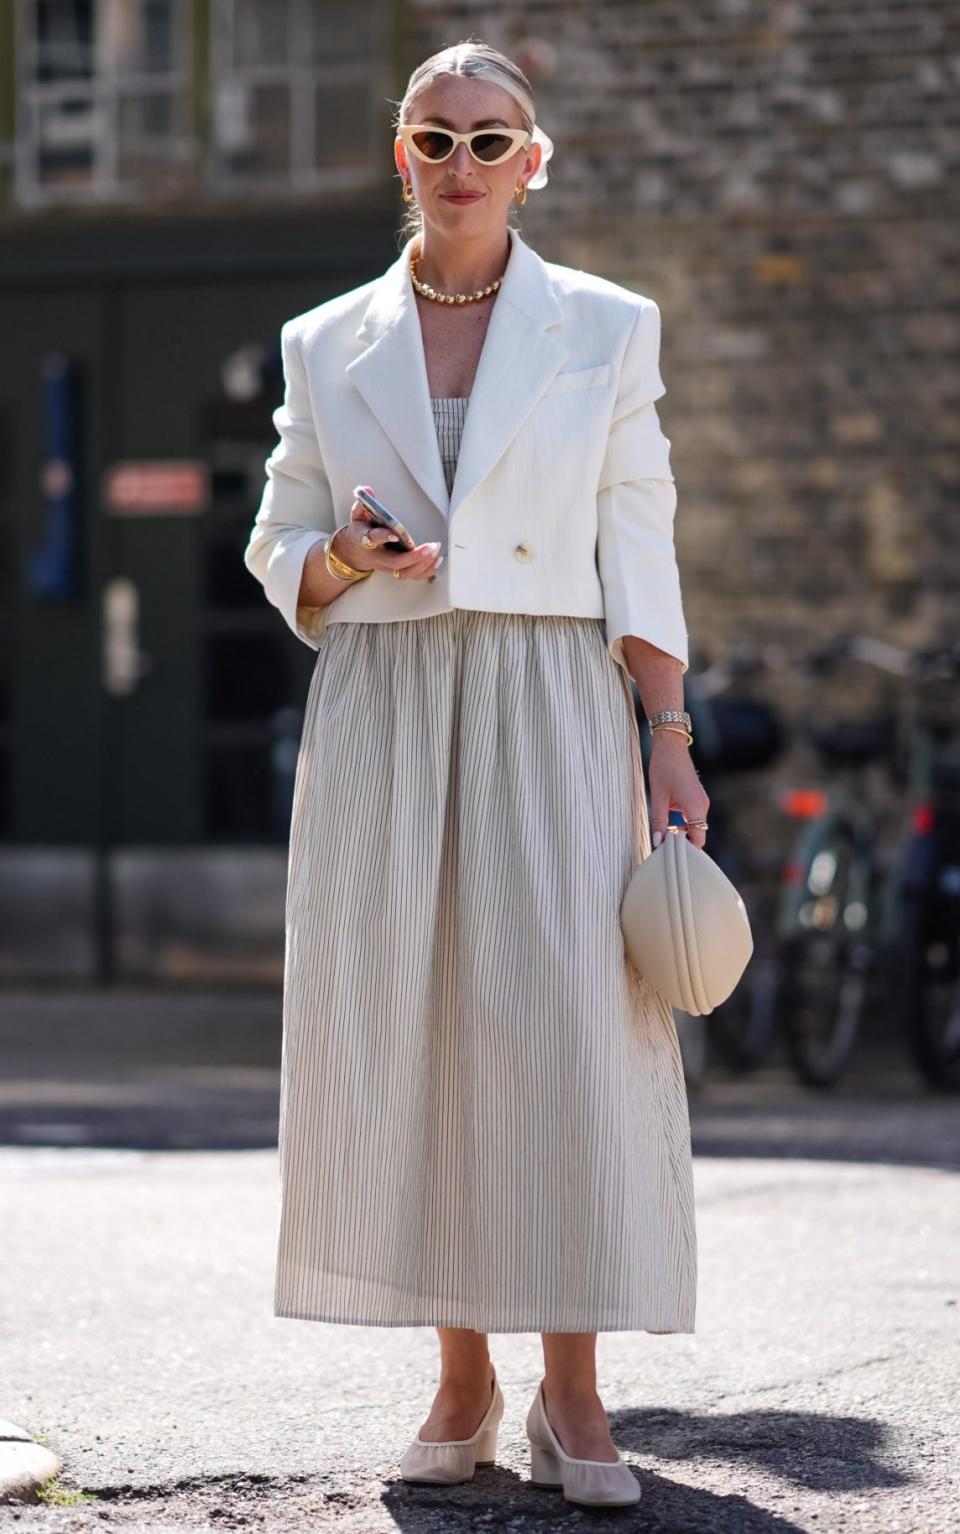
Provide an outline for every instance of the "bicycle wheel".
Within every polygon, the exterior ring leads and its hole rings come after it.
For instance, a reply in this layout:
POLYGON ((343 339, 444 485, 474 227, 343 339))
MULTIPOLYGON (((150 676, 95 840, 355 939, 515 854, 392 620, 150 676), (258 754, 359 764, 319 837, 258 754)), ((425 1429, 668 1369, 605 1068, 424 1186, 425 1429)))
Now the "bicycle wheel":
POLYGON ((851 1056, 864 1015, 870 962, 869 950, 861 935, 865 923, 864 896, 866 881, 859 867, 855 836, 851 828, 837 823, 820 838, 806 871, 806 888, 798 909, 799 925, 784 942, 781 958, 780 1007, 790 1059, 805 1084, 821 1088, 835 1084, 851 1056), (861 914, 851 927, 852 912, 859 907, 861 914))
POLYGON ((711 1041, 727 1067, 744 1074, 757 1069, 768 1055, 776 1032, 780 983, 780 963, 769 942, 758 936, 755 950, 744 976, 728 1000, 715 1009, 710 1019, 711 1041))

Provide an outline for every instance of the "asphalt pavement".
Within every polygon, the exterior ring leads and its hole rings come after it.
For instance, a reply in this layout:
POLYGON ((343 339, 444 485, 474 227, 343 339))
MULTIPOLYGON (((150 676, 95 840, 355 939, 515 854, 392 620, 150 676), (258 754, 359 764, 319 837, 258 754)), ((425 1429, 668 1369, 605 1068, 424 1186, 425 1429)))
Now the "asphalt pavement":
POLYGON ((845 1087, 827 1095, 798 1088, 778 1058, 750 1080, 713 1068, 691 1092, 699 1255, 699 1307, 694 1334, 601 1333, 597 1376, 614 1437, 642 1486, 641 1503, 625 1512, 591 1512, 530 1486, 524 1416, 542 1373, 537 1334, 492 1334, 491 1347, 506 1401, 496 1464, 457 1488, 414 1487, 399 1480, 396 1462, 426 1415, 436 1384, 437 1340, 433 1329, 366 1328, 279 1319, 271 1313, 277 1209, 278 997, 34 996, 5 997, 0 1095, 0 1237, 3 1259, 0 1414, 51 1449, 63 1464, 47 1502, 0 1506, 0 1529, 297 1529, 320 1526, 352 1531, 582 1528, 600 1517, 632 1531, 854 1531, 863 1534, 944 1534, 957 1528, 960 1487, 957 1458, 960 1106, 921 1087, 893 1042, 867 1053, 845 1087))

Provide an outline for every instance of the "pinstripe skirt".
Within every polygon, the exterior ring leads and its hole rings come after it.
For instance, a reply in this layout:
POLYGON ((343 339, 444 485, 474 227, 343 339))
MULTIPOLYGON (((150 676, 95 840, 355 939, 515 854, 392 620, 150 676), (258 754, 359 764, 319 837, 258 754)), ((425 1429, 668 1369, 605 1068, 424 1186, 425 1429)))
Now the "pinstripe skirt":
POLYGON ((278 1316, 371 1326, 452 1326, 485 1332, 638 1330, 693 1332, 697 1261, 688 1103, 673 1012, 625 959, 618 909, 633 867, 650 849, 638 731, 626 677, 607 652, 602 619, 457 609, 415 621, 329 623, 311 676, 296 771, 288 864, 279 1148, 280 1208, 274 1312, 278 1316))

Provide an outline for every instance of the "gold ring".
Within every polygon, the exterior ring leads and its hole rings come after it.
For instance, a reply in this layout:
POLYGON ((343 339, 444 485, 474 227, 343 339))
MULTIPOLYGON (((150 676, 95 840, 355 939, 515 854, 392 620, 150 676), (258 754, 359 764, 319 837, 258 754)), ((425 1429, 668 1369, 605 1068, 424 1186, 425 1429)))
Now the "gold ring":
POLYGON ((372 540, 368 532, 364 532, 361 539, 363 546, 369 549, 373 549, 376 548, 376 544, 374 540, 372 540))

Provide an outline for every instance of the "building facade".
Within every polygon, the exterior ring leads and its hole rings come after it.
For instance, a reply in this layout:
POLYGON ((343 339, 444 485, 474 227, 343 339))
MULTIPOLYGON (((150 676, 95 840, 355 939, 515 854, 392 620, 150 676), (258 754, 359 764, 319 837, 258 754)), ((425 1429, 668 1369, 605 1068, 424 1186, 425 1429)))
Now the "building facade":
MULTIPOLYGON (((557 144, 548 187, 515 213, 527 239, 547 257, 599 272, 657 299, 663 315, 664 420, 680 492, 677 534, 693 653, 706 660, 749 640, 783 655, 782 694, 804 704, 788 658, 839 631, 873 632, 910 644, 935 643, 953 630, 958 579, 957 493, 956 132, 948 5, 940 0, 770 3, 462 0, 9 0, 0 10, 0 517, 6 558, 0 563, 0 905, 10 918, 0 945, 0 977, 50 967, 38 914, 60 890, 65 974, 175 973, 186 942, 214 903, 226 911, 236 963, 251 952, 238 885, 263 890, 261 905, 276 911, 299 721, 312 655, 288 633, 242 565, 241 552, 259 498, 281 387, 277 333, 284 318, 378 273, 395 256, 402 209, 391 151, 391 113, 414 63, 444 44, 474 34, 512 54, 532 78, 541 122, 557 144)), ((276 974, 276 930, 263 963, 276 974)))

